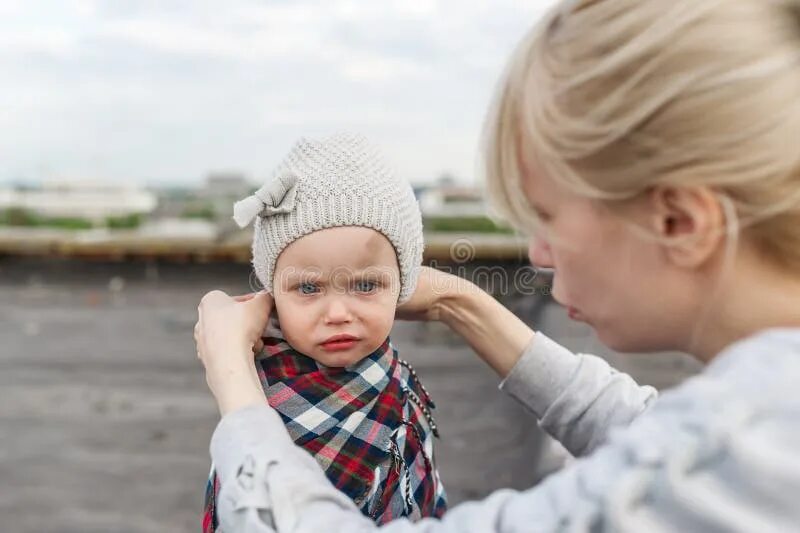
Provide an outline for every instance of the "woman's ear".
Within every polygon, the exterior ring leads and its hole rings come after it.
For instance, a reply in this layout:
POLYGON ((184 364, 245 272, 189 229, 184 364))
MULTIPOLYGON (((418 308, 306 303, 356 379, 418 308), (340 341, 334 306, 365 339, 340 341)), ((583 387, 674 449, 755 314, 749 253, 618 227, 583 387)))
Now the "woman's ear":
POLYGON ((718 196, 711 188, 703 187, 656 186, 650 192, 650 200, 652 211, 651 228, 664 246, 665 253, 669 260, 678 266, 686 268, 698 267, 710 260, 725 242, 725 217, 723 207, 718 196))

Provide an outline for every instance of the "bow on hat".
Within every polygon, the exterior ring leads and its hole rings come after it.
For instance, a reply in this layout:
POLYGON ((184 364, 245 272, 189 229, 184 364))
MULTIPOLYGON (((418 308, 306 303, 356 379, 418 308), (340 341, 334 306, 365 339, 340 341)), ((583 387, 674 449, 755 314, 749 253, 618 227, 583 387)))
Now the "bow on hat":
POLYGON ((264 217, 282 213, 288 213, 294 209, 296 202, 296 190, 297 178, 294 174, 284 173, 267 183, 250 196, 235 203, 233 210, 233 218, 240 228, 244 228, 252 222, 259 215, 264 217))

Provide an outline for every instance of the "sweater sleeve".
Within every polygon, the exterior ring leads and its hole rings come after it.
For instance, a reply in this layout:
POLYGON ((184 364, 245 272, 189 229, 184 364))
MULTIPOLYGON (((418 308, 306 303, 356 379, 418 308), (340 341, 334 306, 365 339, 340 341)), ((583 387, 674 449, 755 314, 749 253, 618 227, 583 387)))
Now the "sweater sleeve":
POLYGON ((800 462, 795 451, 800 444, 800 434, 794 422, 795 412, 740 409, 733 395, 717 398, 715 383, 700 383, 664 398, 626 427, 612 431, 607 443, 590 455, 546 479, 542 484, 526 491, 499 490, 482 501, 455 506, 441 520, 425 519, 416 523, 400 518, 380 528, 362 515, 345 495, 334 489, 311 456, 292 444, 271 408, 262 405, 230 413, 221 422, 212 438, 211 453, 223 476, 219 508, 221 531, 228 533, 309 533, 323 531, 334 533, 494 533, 576 531, 791 531, 800 521, 800 509, 795 502, 800 491, 800 462))
POLYGON ((657 391, 651 386, 639 386, 629 375, 617 371, 597 356, 573 353, 538 331, 515 366, 499 387, 533 412, 540 420, 542 428, 559 441, 575 456, 581 456, 591 452, 606 440, 611 429, 627 425, 650 407, 657 397, 657 391))
MULTIPOLYGON (((751 344, 713 364, 700 375, 664 395, 640 415, 632 408, 628 423, 602 424, 604 444, 528 491, 499 490, 482 501, 457 505, 440 520, 428 519, 413 523, 401 518, 379 528, 360 513, 351 500, 332 486, 315 460, 292 442, 278 415, 268 405, 259 404, 227 414, 218 425, 211 442, 211 453, 221 479, 219 514, 223 533, 310 533, 320 531, 335 533, 490 533, 584 531, 654 532, 671 531, 795 531, 800 523, 800 457, 796 452, 800 447, 800 395, 796 392, 800 376, 800 339, 788 354, 785 345, 751 344)), ((582 357, 568 384, 555 388, 556 399, 544 401, 545 418, 569 389, 572 395, 580 397, 580 387, 572 389, 586 359, 582 357)), ((598 397, 597 389, 619 380, 615 372, 594 370, 584 388, 590 396, 598 397)), ((649 402, 621 401, 644 408, 649 402)), ((614 386, 637 390, 631 383, 614 386)))

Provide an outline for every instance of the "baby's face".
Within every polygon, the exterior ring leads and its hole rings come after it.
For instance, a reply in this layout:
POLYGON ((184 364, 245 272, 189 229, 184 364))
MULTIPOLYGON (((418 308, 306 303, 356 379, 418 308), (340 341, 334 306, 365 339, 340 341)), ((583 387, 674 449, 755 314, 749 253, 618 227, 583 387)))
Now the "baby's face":
POLYGON ((287 341, 297 350, 330 367, 341 367, 353 364, 376 350, 388 336, 392 326, 400 289, 398 264, 394 248, 385 236, 371 228, 347 226, 320 230, 298 239, 284 249, 276 263, 273 291, 280 326, 287 341), (344 340, 335 340, 342 336, 349 336, 344 340))

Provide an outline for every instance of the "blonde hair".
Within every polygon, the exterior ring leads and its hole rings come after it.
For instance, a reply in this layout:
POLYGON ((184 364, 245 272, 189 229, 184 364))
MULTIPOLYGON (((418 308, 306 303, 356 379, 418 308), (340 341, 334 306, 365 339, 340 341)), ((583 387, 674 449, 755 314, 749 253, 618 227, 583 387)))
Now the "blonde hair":
POLYGON ((631 199, 658 185, 707 186, 718 192, 738 220, 728 222, 759 245, 769 257, 790 268, 800 269, 800 0, 587 0, 560 2, 520 44, 509 65, 485 128, 485 162, 487 185, 496 213, 524 231, 537 223, 537 216, 521 192, 522 160, 535 160, 536 169, 558 180, 575 193, 604 202, 631 199))

